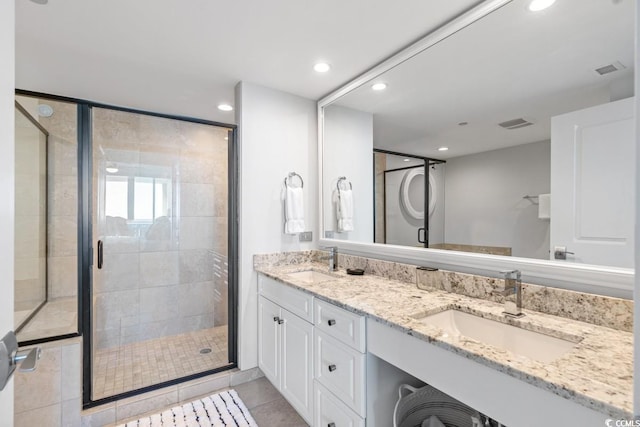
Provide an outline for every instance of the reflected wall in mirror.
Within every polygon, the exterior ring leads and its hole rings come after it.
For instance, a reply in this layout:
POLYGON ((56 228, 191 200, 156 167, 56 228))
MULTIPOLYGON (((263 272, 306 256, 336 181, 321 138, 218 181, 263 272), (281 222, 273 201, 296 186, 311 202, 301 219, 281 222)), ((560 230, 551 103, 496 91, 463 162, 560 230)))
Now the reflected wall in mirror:
POLYGON ((78 329, 77 268, 77 208, 78 201, 77 178, 77 104, 49 99, 18 95, 16 99, 16 127, 15 150, 16 155, 15 212, 16 216, 15 235, 15 324, 18 340, 22 343, 30 341, 77 333, 78 329))
MULTIPOLYGON (((447 161, 434 169, 435 217, 427 229, 430 248, 478 252, 526 258, 553 260, 629 268, 633 268, 634 144, 634 2, 630 0, 590 2, 564 0, 539 13, 530 12, 525 1, 514 0, 344 95, 323 108, 323 208, 325 235, 357 242, 418 246, 420 223, 403 202, 402 182, 410 173, 399 171, 386 183, 392 159, 371 156, 375 148, 447 161), (338 233, 332 220, 331 179, 348 173, 354 184, 354 232, 338 233), (372 91, 373 83, 386 83, 386 90, 372 91), (402 238, 392 235, 406 225, 402 238)), ((415 199, 415 188, 408 191, 415 199)))

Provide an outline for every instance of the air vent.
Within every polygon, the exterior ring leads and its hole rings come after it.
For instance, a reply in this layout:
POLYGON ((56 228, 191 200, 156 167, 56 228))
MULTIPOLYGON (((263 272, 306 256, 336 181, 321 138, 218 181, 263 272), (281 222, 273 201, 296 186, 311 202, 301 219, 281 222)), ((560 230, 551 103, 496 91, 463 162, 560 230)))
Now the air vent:
POLYGON ((618 71, 626 68, 624 65, 617 61, 610 64, 600 67, 595 70, 599 75, 603 75, 618 71))
POLYGON ((522 118, 517 119, 510 120, 500 123, 499 122, 499 126, 504 127, 503 128, 511 130, 529 126, 534 124, 522 118))

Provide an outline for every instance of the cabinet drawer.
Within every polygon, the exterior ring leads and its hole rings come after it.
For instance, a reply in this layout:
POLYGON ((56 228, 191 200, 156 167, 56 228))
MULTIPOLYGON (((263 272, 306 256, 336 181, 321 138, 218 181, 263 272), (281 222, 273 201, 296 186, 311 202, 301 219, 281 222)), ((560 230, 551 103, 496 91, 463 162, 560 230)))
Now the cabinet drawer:
POLYGON ((316 299, 314 303, 314 308, 315 326, 329 335, 350 346, 362 353, 365 353, 365 318, 356 314, 335 306, 329 303, 316 299))
POLYGON ((314 382, 315 398, 315 420, 314 425, 317 427, 365 427, 364 419, 359 416, 333 395, 324 387, 316 381, 314 382))
POLYGON ((288 286, 265 276, 259 273, 258 277, 259 293, 277 304, 309 322, 313 324, 313 296, 288 286))
POLYGON ((365 400, 365 380, 366 376, 365 365, 365 355, 320 331, 316 328, 314 332, 315 336, 314 361, 315 366, 314 371, 316 380, 334 394, 349 407, 362 417, 366 415, 365 400))

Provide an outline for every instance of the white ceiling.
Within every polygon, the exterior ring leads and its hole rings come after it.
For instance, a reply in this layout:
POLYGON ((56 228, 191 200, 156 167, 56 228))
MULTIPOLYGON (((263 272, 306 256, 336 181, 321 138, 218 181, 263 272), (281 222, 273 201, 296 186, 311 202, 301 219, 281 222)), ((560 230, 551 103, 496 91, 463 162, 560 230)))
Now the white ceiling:
POLYGON ((444 159, 521 144, 549 139, 551 116, 607 102, 612 98, 630 96, 633 90, 634 50, 634 0, 558 0, 551 8, 535 14, 527 10, 528 0, 514 1, 374 80, 388 83, 388 88, 380 92, 371 91, 371 83, 364 85, 338 100, 337 104, 374 114, 374 147, 444 159), (497 123, 521 117, 534 122, 533 126, 512 130, 501 129, 497 123), (593 70, 619 60, 627 69, 603 76, 593 70), (438 146, 449 146, 448 152, 437 151, 438 146), (458 126, 458 122, 468 122, 467 126, 458 126))
POLYGON ((240 81, 247 81, 316 100, 360 74, 398 50, 476 4, 478 0, 404 0, 400 3, 381 0, 324 0, 315 2, 303 0, 189 0, 49 0, 48 5, 38 5, 29 0, 16 0, 16 79, 18 88, 161 112, 202 118, 229 123, 234 121, 234 114, 221 112, 215 107, 220 103, 234 103, 234 86, 240 81), (319 60, 329 61, 333 69, 325 75, 316 74, 311 67, 319 60))

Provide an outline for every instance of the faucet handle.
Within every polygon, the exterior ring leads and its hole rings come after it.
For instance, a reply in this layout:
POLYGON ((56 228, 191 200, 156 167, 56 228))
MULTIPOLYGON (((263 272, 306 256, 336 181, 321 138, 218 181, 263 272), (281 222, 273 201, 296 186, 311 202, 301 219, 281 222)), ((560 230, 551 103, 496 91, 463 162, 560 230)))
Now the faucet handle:
POLYGON ((517 270, 508 270, 500 271, 500 275, 501 273, 503 275, 505 279, 513 279, 520 280, 521 278, 521 271, 516 269, 517 270))

